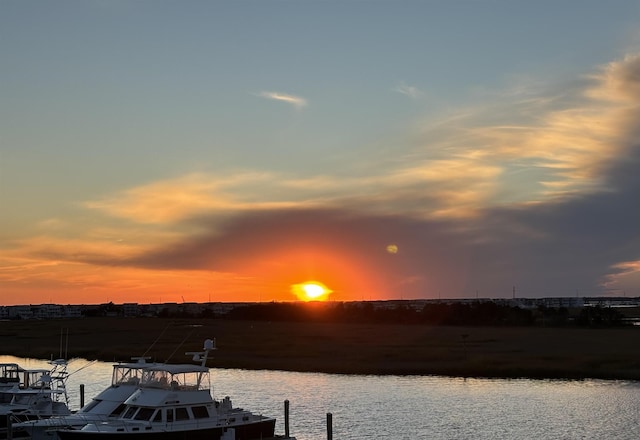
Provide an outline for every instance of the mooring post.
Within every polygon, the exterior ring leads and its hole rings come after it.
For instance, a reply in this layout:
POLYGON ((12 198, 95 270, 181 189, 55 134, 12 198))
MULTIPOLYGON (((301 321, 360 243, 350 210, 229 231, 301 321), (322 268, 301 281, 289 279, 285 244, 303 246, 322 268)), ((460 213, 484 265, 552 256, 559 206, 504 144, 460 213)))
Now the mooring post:
POLYGON ((6 417, 7 419, 7 424, 6 422, 7 428, 6 440, 11 440, 13 439, 12 422, 11 415, 9 414, 8 413, 6 417))
POLYGON ((284 403, 284 414, 285 434, 285 439, 289 439, 290 435, 289 424, 289 400, 285 400, 284 403))
POLYGON ((327 416, 327 440, 333 440, 332 418, 332 413, 327 413, 326 418, 327 416))
POLYGON ((85 403, 85 394, 84 396, 85 390, 85 386, 84 384, 80 384, 80 408, 84 407, 85 403))

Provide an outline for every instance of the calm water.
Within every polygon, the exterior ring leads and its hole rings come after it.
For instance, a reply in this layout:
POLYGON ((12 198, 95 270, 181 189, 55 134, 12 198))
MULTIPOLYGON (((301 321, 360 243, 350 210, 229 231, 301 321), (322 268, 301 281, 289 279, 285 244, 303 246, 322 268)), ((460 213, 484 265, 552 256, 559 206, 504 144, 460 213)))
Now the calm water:
MULTIPOLYGON (((640 382, 614 381, 561 381, 462 379, 422 376, 350 376, 269 371, 222 370, 212 369, 213 394, 216 398, 231 397, 235 405, 278 418, 277 433, 283 433, 283 401, 288 398, 291 403, 291 433, 301 440, 326 440, 326 412, 333 413, 334 440, 393 439, 640 439, 640 382)), ((69 365, 70 377, 68 383, 72 409, 79 405, 79 384, 84 383, 87 401, 110 383, 111 364, 74 360, 69 365)), ((47 364, 41 361, 0 356, 0 362, 16 362, 26 367, 36 368, 47 364)))

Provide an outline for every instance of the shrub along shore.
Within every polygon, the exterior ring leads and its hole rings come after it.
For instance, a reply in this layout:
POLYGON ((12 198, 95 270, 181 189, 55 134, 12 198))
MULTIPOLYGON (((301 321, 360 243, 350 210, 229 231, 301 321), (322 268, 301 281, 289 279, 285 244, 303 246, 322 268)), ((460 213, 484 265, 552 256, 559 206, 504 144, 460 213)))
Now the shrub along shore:
POLYGON ((200 350, 205 339, 216 338, 217 348, 208 366, 218 368, 263 369, 351 374, 410 374, 470 377, 577 379, 590 378, 640 380, 640 327, 587 328, 430 326, 426 325, 394 324, 259 321, 253 320, 131 318, 100 318, 40 321, 30 320, 0 321, 0 354, 45 359, 62 357, 107 361, 128 361, 133 356, 149 355, 153 360, 174 363, 191 362, 184 352, 200 350))

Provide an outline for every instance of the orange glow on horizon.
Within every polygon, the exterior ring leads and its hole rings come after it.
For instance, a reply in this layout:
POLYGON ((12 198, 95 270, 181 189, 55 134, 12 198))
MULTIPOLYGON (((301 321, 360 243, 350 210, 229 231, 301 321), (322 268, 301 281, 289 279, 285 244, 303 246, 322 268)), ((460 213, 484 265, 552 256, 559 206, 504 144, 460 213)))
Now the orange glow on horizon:
POLYGON ((329 300, 342 301, 386 298, 388 294, 380 269, 372 262, 349 249, 342 248, 305 246, 292 248, 269 249, 252 253, 250 257, 234 258, 206 269, 165 269, 124 266, 107 266, 60 259, 28 258, 12 255, 4 258, 5 270, 0 272, 0 305, 35 304, 88 304, 136 302, 142 304, 159 303, 210 302, 321 301, 329 300), (291 288, 297 284, 305 285, 299 294, 291 288))
POLYGON ((326 301, 332 292, 333 291, 322 283, 317 281, 308 281, 301 283, 292 285, 291 290, 301 301, 326 301))

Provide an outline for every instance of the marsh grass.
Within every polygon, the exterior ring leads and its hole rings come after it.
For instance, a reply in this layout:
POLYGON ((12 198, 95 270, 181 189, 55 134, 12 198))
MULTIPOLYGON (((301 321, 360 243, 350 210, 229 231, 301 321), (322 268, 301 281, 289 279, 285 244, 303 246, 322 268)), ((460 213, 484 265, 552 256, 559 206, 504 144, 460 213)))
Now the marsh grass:
POLYGON ((277 322, 145 318, 90 318, 77 320, 23 321, 0 321, 0 354, 46 359, 60 357, 61 335, 63 348, 68 345, 68 358, 77 357, 107 361, 127 361, 133 356, 147 355, 158 361, 189 362, 184 352, 200 350, 205 339, 216 337, 218 347, 209 366, 223 368, 267 369, 355 374, 431 374, 472 377, 593 378, 640 380, 640 327, 600 329, 519 327, 436 327, 421 325, 393 325, 277 322))

